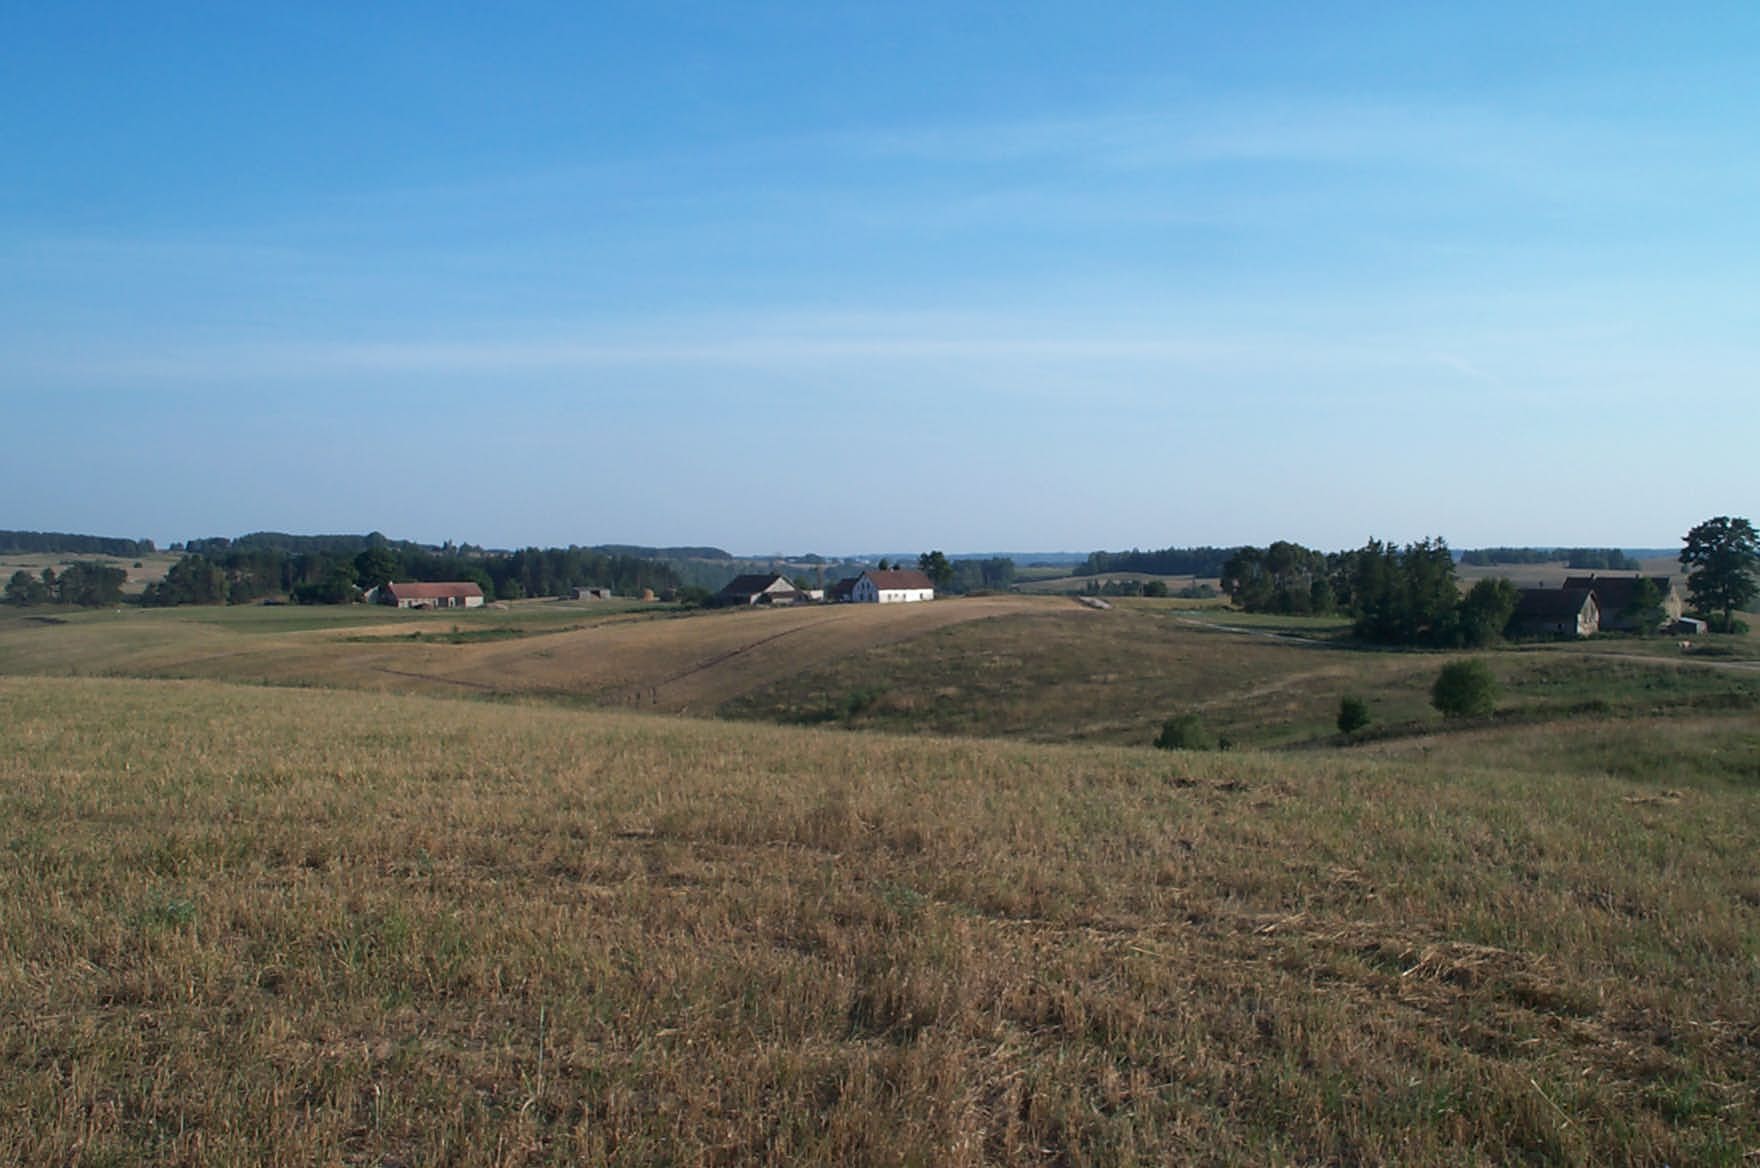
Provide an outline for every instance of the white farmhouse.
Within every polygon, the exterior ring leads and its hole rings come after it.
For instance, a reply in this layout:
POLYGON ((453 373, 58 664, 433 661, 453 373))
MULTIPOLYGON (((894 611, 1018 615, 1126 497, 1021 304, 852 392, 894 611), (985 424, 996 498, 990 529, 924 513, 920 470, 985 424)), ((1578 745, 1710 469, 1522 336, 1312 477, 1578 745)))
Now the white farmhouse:
POLYGON ((857 603, 896 603, 926 601, 934 599, 934 585, 924 573, 915 569, 867 570, 856 581, 850 593, 850 600, 857 603))
POLYGON ((485 596, 476 582, 388 582, 370 593, 371 602, 403 608, 472 608, 485 606, 485 596))

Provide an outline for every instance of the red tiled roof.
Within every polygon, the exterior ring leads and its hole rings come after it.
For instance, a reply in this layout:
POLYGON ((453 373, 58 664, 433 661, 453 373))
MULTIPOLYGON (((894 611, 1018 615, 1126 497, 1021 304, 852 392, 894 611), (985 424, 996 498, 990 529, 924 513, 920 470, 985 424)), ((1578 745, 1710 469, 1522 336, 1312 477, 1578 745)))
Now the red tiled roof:
POLYGON ((934 586, 932 582, 923 572, 913 569, 895 569, 886 571, 872 570, 865 573, 878 590, 933 590, 934 586))
POLYGON ((392 582, 384 586, 396 599, 430 600, 435 599, 479 597, 484 596, 480 587, 476 582, 392 582))

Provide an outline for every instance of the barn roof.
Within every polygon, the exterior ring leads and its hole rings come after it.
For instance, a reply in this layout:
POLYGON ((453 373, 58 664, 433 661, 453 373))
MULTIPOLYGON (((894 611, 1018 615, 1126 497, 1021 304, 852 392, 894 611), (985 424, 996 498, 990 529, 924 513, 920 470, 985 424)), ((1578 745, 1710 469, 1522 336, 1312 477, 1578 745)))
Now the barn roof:
MULTIPOLYGON (((1638 576, 1589 576, 1567 577, 1564 588, 1593 590, 1596 594, 1598 605, 1603 611, 1622 612, 1632 604, 1638 582, 1646 577, 1638 576)), ((1660 597, 1667 598, 1673 586, 1671 578, 1667 576, 1647 577, 1656 587, 1660 597)))
POLYGON ((1585 603, 1593 597, 1592 590, 1581 588, 1531 588, 1520 590, 1518 602, 1513 615, 1518 618, 1537 619, 1571 619, 1582 613, 1585 603))
POLYGON ((775 592, 785 591, 792 592, 797 591, 785 576, 775 573, 741 574, 722 588, 720 595, 726 597, 745 597, 754 596, 768 591, 775 592), (783 585, 781 589, 774 587, 779 583, 783 585))
POLYGON ((484 593, 476 582, 391 582, 384 586, 397 599, 434 599, 482 597, 484 593))
POLYGON ((878 590, 917 590, 924 589, 933 590, 934 584, 923 572, 913 569, 893 569, 884 571, 878 570, 871 570, 865 573, 878 590))

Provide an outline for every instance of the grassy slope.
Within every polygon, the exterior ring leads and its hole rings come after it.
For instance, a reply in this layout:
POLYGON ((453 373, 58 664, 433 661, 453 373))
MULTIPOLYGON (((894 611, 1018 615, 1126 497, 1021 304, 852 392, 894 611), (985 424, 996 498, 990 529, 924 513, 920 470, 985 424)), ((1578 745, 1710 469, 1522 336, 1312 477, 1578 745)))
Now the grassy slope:
MULTIPOLYGON (((808 668, 729 703, 723 712, 734 717, 786 722, 834 722, 858 728, 1136 744, 1151 742, 1166 717, 1194 710, 1214 729, 1241 743, 1266 746, 1326 739, 1333 734, 1339 698, 1351 692, 1369 701, 1377 726, 1426 728, 1437 719, 1427 702, 1429 687, 1446 654, 1360 651, 1333 639, 1346 626, 1337 620, 1191 612, 1176 604, 1137 600, 1101 613, 1073 606, 999 615, 808 668)), ((1624 710, 1636 714, 1722 703, 1747 712, 1760 707, 1760 672, 1739 661, 1683 662, 1675 642, 1625 640, 1590 646, 1544 645, 1488 655, 1505 688, 1507 714, 1532 719, 1624 710)))
MULTIPOLYGON (((1760 889, 1753 872, 1760 774, 1684 764, 1661 785, 1511 766, 1523 749, 1383 761, 1354 756, 1215 755, 897 738, 399 697, 128 680, 0 680, 0 1096, 0 1162, 407 1163, 669 1162, 1730 1163, 1752 1152, 1760 1125, 1760 889)), ((1656 724, 1651 733, 1683 761, 1756 745, 1656 724)))
POLYGON ((337 608, 238 607, 80 612, 0 609, 0 673, 91 674, 196 678, 413 692, 540 696, 600 704, 636 704, 665 711, 711 711, 722 702, 810 667, 953 624, 1066 602, 990 596, 917 605, 809 607, 756 611, 700 613, 668 620, 664 610, 635 611, 585 603, 528 602, 499 610, 402 613, 360 606, 337 608), (463 643, 447 643, 455 629, 463 643))
MULTIPOLYGON (((1150 742, 1166 717, 1193 709, 1238 744, 1273 745, 1326 740, 1344 692, 1368 699, 1379 732, 1425 730, 1435 721, 1426 693, 1441 659, 1433 653, 1363 652, 1338 643, 1341 620, 1252 616, 1155 601, 1126 601, 1103 613, 1051 598, 984 597, 906 606, 843 606, 683 615, 659 606, 537 602, 459 613, 403 613, 371 608, 223 607, 146 611, 0 610, 0 673, 170 677, 488 697, 510 697, 788 722, 836 722, 861 728, 1125 744, 1150 742)), ((1538 646, 1491 655, 1507 689, 1505 707, 1522 718, 1703 709, 1728 697, 1739 711, 1760 703, 1760 668, 1751 638, 1717 638, 1723 656, 1703 665, 1665 638, 1538 646)))

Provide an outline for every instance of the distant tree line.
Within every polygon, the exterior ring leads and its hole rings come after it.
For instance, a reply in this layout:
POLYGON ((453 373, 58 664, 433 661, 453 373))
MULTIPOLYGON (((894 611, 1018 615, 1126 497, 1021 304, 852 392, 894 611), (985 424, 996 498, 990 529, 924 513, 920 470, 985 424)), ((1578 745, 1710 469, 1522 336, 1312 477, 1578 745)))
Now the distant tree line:
POLYGON ((1086 576, 1123 572, 1136 572, 1161 575, 1187 575, 1199 577, 1220 577, 1224 565, 1236 549, 1208 547, 1169 548, 1153 551, 1132 550, 1124 552, 1095 551, 1089 554, 1085 561, 1074 569, 1073 575, 1086 576))
POLYGON ((1217 590, 1209 583, 1197 583, 1185 585, 1176 591, 1171 590, 1165 580, 1157 579, 1143 580, 1128 577, 1120 579, 1089 579, 1083 589, 1083 595, 1106 597, 1135 597, 1162 598, 1173 596, 1183 599, 1208 599, 1217 596, 1217 590))
POLYGON ((1219 574, 1232 601, 1247 611, 1286 614, 1346 614, 1354 617, 1354 632, 1360 639, 1383 644, 1465 647, 1489 644, 1501 636, 1517 603, 1516 589, 1505 579, 1483 579, 1463 597, 1457 588, 1454 556, 1439 537, 1400 546, 1373 539, 1355 551, 1327 553, 1282 540, 1265 548, 1243 547, 1231 554, 1219 574))
POLYGON ((0 530, 0 552, 13 553, 91 555, 104 555, 122 558, 132 558, 156 552, 155 543, 150 539, 126 539, 67 533, 0 530))
POLYGON ((1572 570, 1638 571, 1643 567, 1639 561, 1614 548, 1528 548, 1494 547, 1468 550, 1460 554, 1461 563, 1473 566, 1524 565, 1563 562, 1572 570))
MULTIPOLYGON (((951 559, 938 549, 919 554, 916 566, 933 584, 939 594, 961 595, 982 591, 1000 591, 1009 589, 1016 579, 1016 565, 1011 557, 987 557, 951 559)), ((879 566, 882 571, 886 569, 889 561, 882 559, 879 566)))
MULTIPOLYGON (((576 547, 539 549, 534 547, 506 554, 489 554, 481 562, 498 599, 564 594, 574 587, 606 587, 619 594, 634 595, 647 588, 657 593, 677 588, 681 582, 677 573, 666 562, 623 554, 610 554, 594 549, 576 547)), ((461 577, 411 575, 415 579, 456 579, 461 577)), ((431 566, 417 565, 420 570, 433 570, 431 566)))
POLYGON ((605 587, 624 594, 677 589, 681 581, 665 562, 585 548, 528 548, 511 552, 488 552, 467 545, 439 547, 389 540, 380 535, 287 537, 281 544, 271 532, 234 540, 201 540, 185 545, 186 554, 141 597, 145 605, 244 603, 269 597, 286 597, 296 603, 345 604, 362 591, 394 581, 475 581, 490 598, 505 599, 564 594, 575 587, 605 587))
MULTIPOLYGON (((622 555, 635 558, 668 560, 689 559, 724 561, 733 559, 732 554, 718 547, 653 547, 634 545, 595 545, 592 550, 614 555, 622 555)), ((823 557, 804 556, 799 558, 801 562, 812 563, 822 561, 823 557)))
POLYGON ((127 571, 99 562, 76 562, 65 566, 58 576, 52 568, 46 567, 37 575, 22 569, 15 572, 6 585, 3 599, 10 604, 26 606, 55 604, 96 607, 118 603, 122 597, 121 589, 127 578, 127 571))
POLYGON ((366 534, 332 534, 298 535, 280 532, 260 531, 236 537, 210 537, 172 544, 169 550, 215 558, 231 553, 273 551, 289 555, 306 554, 321 554, 337 558, 351 557, 372 548, 390 548, 400 552, 454 552, 466 555, 482 555, 485 549, 471 544, 455 545, 449 541, 439 546, 404 540, 392 540, 377 531, 366 534))
POLYGON ((966 594, 982 591, 1007 591, 1016 581, 1017 567, 1012 557, 993 557, 956 559, 951 561, 951 574, 948 578, 945 590, 953 594, 966 594))

